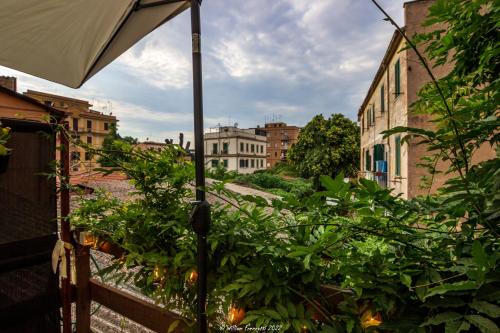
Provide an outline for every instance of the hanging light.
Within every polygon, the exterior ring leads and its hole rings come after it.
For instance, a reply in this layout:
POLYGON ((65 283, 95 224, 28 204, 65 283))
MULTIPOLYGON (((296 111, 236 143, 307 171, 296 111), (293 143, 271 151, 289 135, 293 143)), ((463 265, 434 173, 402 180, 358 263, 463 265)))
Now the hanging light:
POLYGON ((228 317, 228 321, 230 325, 238 325, 245 317, 245 312, 244 308, 240 308, 236 306, 233 305, 229 310, 228 317))
POLYGON ((194 284, 196 283, 198 278, 198 274, 196 270, 192 269, 194 270, 191 270, 190 275, 189 273, 188 279, 187 279, 190 284, 194 284))
POLYGON ((165 269, 164 269, 158 265, 156 265, 153 270, 153 282, 157 283, 161 282, 164 278, 165 269))
POLYGON ((367 309, 363 314, 361 318, 362 325, 365 329, 372 326, 378 326, 383 323, 381 314, 377 312, 374 315, 370 309, 367 309))

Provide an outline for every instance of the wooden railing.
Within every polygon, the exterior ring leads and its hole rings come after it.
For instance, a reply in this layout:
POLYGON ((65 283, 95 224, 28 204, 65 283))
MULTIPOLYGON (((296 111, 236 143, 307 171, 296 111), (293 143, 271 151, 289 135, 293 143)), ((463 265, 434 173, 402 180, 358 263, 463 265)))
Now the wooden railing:
POLYGON ((105 284, 91 277, 90 262, 90 247, 76 244, 76 258, 75 262, 77 275, 75 291, 76 313, 76 333, 90 333, 91 315, 91 305, 92 301, 96 302, 119 314, 124 316, 145 327, 156 332, 185 332, 188 326, 184 318, 161 307, 138 298, 111 286, 105 284), (172 331, 169 331, 169 327, 173 327, 176 325, 172 331))

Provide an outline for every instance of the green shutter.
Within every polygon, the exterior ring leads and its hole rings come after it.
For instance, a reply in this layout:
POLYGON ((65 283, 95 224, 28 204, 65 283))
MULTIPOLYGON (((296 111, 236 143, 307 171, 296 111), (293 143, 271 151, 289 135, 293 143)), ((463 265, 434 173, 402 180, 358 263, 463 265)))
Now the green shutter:
POLYGON ((397 136, 395 139, 395 175, 397 176, 401 176, 401 140, 400 136, 397 136))
POLYGON ((368 148, 365 152, 365 171, 371 171, 371 161, 369 149, 368 148))
POLYGON ((396 96, 400 95, 401 94, 400 79, 400 60, 398 59, 395 65, 395 92, 396 96))
POLYGON ((385 100, 384 96, 385 94, 384 90, 384 85, 382 85, 380 89, 380 93, 381 97, 380 101, 381 105, 381 111, 382 113, 385 112, 385 100))

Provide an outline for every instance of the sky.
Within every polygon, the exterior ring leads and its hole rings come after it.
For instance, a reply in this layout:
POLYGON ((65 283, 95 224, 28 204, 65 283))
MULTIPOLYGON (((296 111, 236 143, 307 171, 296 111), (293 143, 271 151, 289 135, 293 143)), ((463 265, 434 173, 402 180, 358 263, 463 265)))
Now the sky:
MULTIPOLYGON (((204 126, 207 130, 212 127, 237 123, 240 128, 262 126, 274 116, 291 125, 303 126, 315 115, 340 113, 354 120, 391 38, 394 29, 369 0, 204 0, 201 8, 204 111, 204 126)), ((166 138, 177 140, 180 131, 192 141, 193 121, 190 15, 187 10, 146 37, 77 90, 66 87, 0 66, 0 75, 17 76, 19 92, 31 89, 88 100, 93 104, 93 109, 118 116, 120 134, 162 142, 166 138)), ((403 24, 403 0, 380 0, 380 3, 399 24, 403 24)))

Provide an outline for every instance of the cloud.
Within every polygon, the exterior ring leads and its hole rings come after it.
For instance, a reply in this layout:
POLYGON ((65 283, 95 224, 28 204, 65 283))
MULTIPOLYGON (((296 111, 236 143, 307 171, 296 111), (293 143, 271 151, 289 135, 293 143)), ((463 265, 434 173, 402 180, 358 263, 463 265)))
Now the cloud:
POLYGON ((156 37, 148 39, 143 48, 133 48, 128 51, 119 58, 118 62, 125 67, 123 70, 129 72, 129 74, 146 83, 161 89, 171 89, 169 88, 179 89, 186 88, 191 82, 191 63, 183 53, 168 43, 156 37))
MULTIPOLYGON (((380 62, 394 30, 368 0, 263 0, 241 1, 211 0, 202 3, 202 42, 205 128, 237 122, 243 127, 253 127, 263 123, 268 116, 281 114, 284 121, 294 125, 304 125, 316 114, 342 113, 354 119, 380 62)), ((20 89, 34 89, 91 101, 97 109, 115 114, 120 120, 120 134, 143 138, 155 138, 162 142, 166 136, 176 139, 179 132, 193 133, 190 14, 186 11, 145 38, 116 61, 92 78, 79 91, 0 67, 0 75, 17 75, 20 89)), ((404 0, 380 0, 381 4, 398 22, 402 22, 404 0)))

